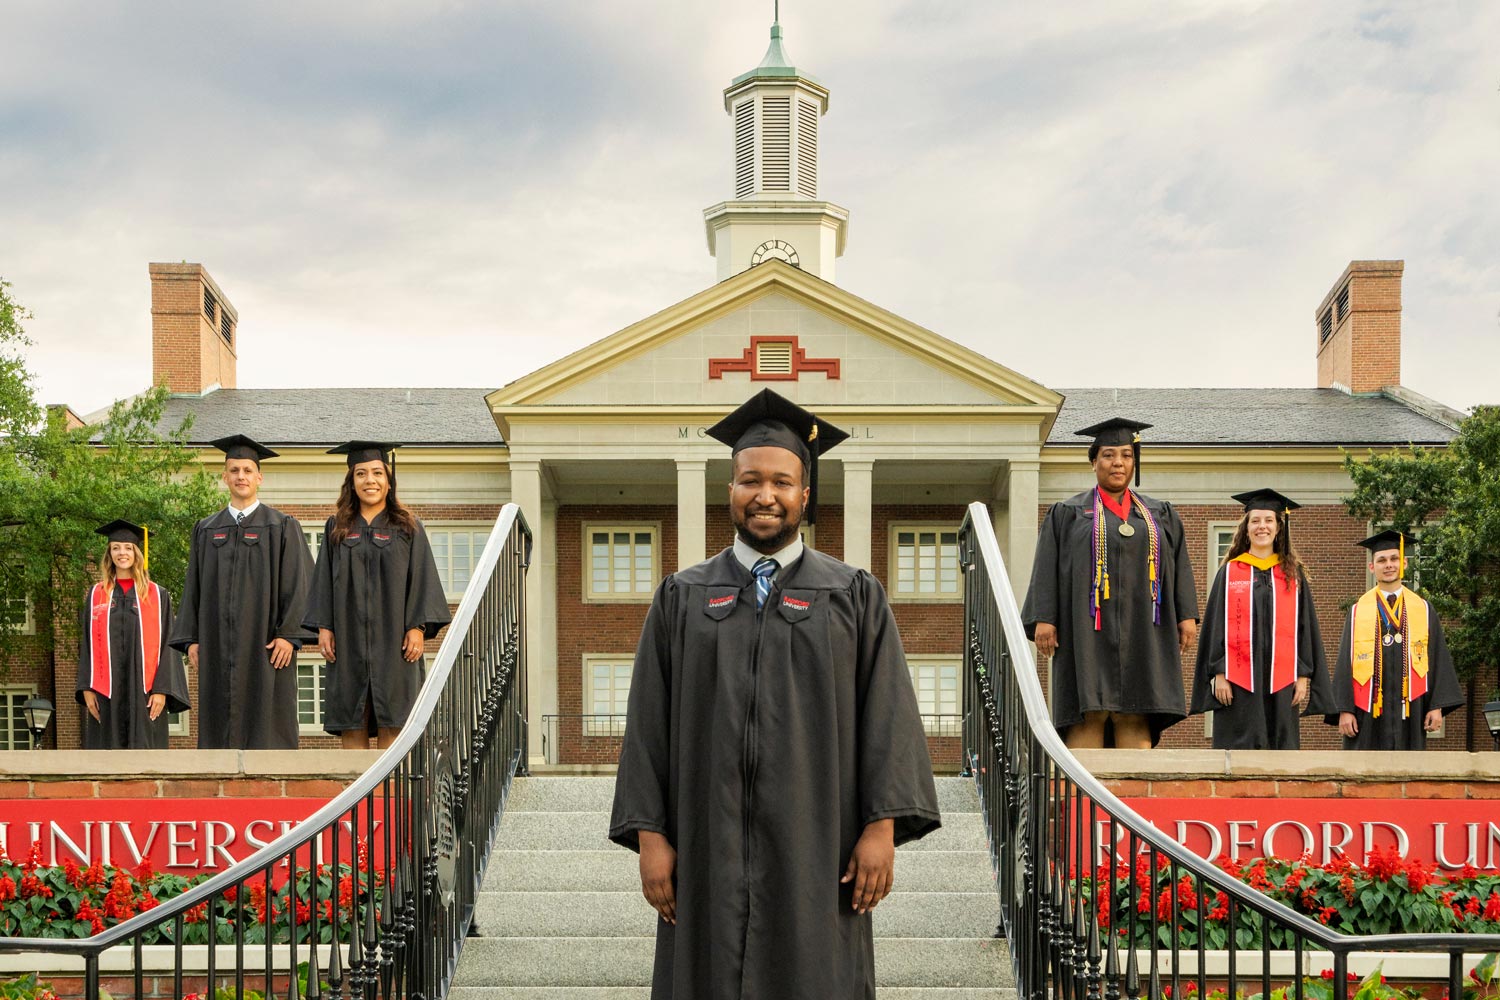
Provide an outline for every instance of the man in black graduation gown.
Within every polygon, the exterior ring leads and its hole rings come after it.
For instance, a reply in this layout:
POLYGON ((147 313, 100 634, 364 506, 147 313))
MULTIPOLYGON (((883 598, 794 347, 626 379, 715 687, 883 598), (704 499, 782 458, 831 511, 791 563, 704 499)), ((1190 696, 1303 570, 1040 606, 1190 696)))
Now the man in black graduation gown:
POLYGON ((1425 750, 1427 733, 1439 729, 1445 716, 1465 702, 1436 612, 1429 603, 1401 583, 1406 568, 1405 549, 1412 540, 1400 532, 1388 529, 1357 543, 1371 552, 1369 569, 1377 584, 1351 606, 1342 632, 1333 681, 1334 712, 1325 716, 1325 722, 1339 727, 1345 750, 1425 750))
POLYGON ((1050 660, 1053 720, 1071 747, 1143 748, 1155 745, 1162 731, 1187 715, 1180 656, 1193 646, 1197 633, 1196 591, 1181 521, 1169 503, 1129 490, 1132 474, 1139 486, 1140 432, 1151 425, 1115 417, 1077 432, 1094 439, 1088 451, 1097 486, 1050 507, 1039 532, 1032 577, 1022 613, 1027 635, 1050 660))
POLYGON ((299 521, 258 501, 262 476, 259 463, 277 453, 241 434, 211 442, 226 454, 223 478, 231 497, 228 507, 198 522, 194 528, 183 595, 170 642, 198 672, 198 748, 265 749, 296 749, 298 741, 296 655, 305 634, 301 625, 313 563, 299 521))
POLYGON ((710 430, 735 451, 729 499, 737 540, 717 556, 664 579, 655 596, 637 649, 609 837, 640 854, 643 892, 658 912, 653 1000, 850 1000, 875 997, 871 911, 890 889, 895 846, 937 829, 940 820, 926 741, 896 624, 881 585, 870 574, 808 548, 798 538, 804 505, 810 524, 815 516, 817 455, 844 439, 844 433, 767 389, 710 430))

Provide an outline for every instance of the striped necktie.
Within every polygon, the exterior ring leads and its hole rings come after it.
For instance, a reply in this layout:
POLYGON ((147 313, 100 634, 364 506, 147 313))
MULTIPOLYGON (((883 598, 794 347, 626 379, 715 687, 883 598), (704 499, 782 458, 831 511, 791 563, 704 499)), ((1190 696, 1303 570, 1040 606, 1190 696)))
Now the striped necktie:
POLYGON ((778 563, 767 556, 757 561, 752 568, 752 573, 755 578, 757 611, 762 608, 772 589, 772 578, 778 567, 778 563))

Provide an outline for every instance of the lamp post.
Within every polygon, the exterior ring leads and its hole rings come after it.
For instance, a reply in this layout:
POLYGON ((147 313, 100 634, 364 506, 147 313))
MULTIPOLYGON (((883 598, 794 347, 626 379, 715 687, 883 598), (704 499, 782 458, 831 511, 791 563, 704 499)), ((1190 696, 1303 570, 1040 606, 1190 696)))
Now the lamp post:
POLYGON ((38 696, 34 696, 23 704, 23 714, 33 739, 33 749, 39 748, 45 731, 51 720, 54 713, 54 707, 50 700, 38 696))
POLYGON ((1488 702, 1483 706, 1483 711, 1489 731, 1495 743, 1495 749, 1500 752, 1500 698, 1488 702))

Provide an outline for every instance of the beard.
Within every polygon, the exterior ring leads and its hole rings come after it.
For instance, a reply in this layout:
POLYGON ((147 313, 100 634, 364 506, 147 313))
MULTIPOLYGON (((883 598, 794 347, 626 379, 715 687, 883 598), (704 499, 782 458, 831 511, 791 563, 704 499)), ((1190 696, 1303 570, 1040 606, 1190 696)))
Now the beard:
POLYGON ((794 512, 784 509, 781 527, 772 535, 758 535, 751 531, 750 514, 736 510, 731 511, 732 519, 738 537, 755 550, 764 553, 773 553, 785 548, 799 533, 803 513, 800 509, 794 512))

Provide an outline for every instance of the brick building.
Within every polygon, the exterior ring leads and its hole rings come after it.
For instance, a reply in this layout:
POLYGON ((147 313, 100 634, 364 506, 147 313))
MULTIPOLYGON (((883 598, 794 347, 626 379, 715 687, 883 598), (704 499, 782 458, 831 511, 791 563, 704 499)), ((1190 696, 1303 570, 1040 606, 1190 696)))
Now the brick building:
MULTIPOLYGON (((1461 414, 1400 387, 1401 261, 1352 261, 1314 312, 1310 343, 1317 387, 1261 389, 1051 389, 844 290, 834 282, 835 261, 845 249, 849 211, 818 197, 818 130, 829 90, 787 62, 776 27, 764 62, 732 82, 723 95, 733 130, 734 197, 704 210, 705 233, 720 279, 705 290, 490 393, 465 389, 240 389, 235 382, 239 316, 220 287, 199 264, 151 265, 154 373, 174 391, 168 422, 190 415, 207 463, 221 461, 205 442, 222 435, 245 432, 283 453, 265 468, 264 500, 301 518, 314 548, 344 470, 324 449, 351 436, 399 441, 400 492, 427 524, 451 600, 457 601, 489 526, 504 501, 520 503, 536 535, 529 585, 528 671, 533 757, 580 764, 613 762, 638 631, 660 576, 712 554, 733 538, 725 506, 730 458, 704 429, 765 383, 848 429, 851 438, 823 461, 819 524, 807 531, 809 544, 874 572, 891 595, 937 757, 952 765, 957 749, 943 734, 960 708, 961 587, 955 535, 967 502, 987 502, 1018 596, 1025 596, 1038 520, 1049 504, 1091 486, 1085 442, 1070 431, 1116 413, 1149 422, 1143 490, 1173 502, 1184 517, 1202 602, 1239 511, 1229 494, 1269 484, 1304 504, 1293 518, 1296 543, 1310 569, 1331 659, 1345 603, 1368 585, 1359 540, 1371 527, 1345 515, 1338 498, 1349 489, 1340 449, 1449 443, 1461 414)), ((305 655, 300 664, 305 745, 318 745, 321 665, 305 655)), ((1166 746, 1204 746, 1206 723, 1200 716, 1169 730, 1166 746)), ((1463 749, 1471 713, 1458 712, 1434 744, 1463 749)), ((1334 747, 1334 730, 1309 721, 1304 746, 1334 747)), ((77 719, 59 728, 62 745, 77 745, 77 719)), ((70 715, 70 673, 54 698, 70 715)), ((32 673, 30 687, 47 690, 52 679, 32 673)), ((11 674, 18 694, 27 684, 24 668, 11 674)))

